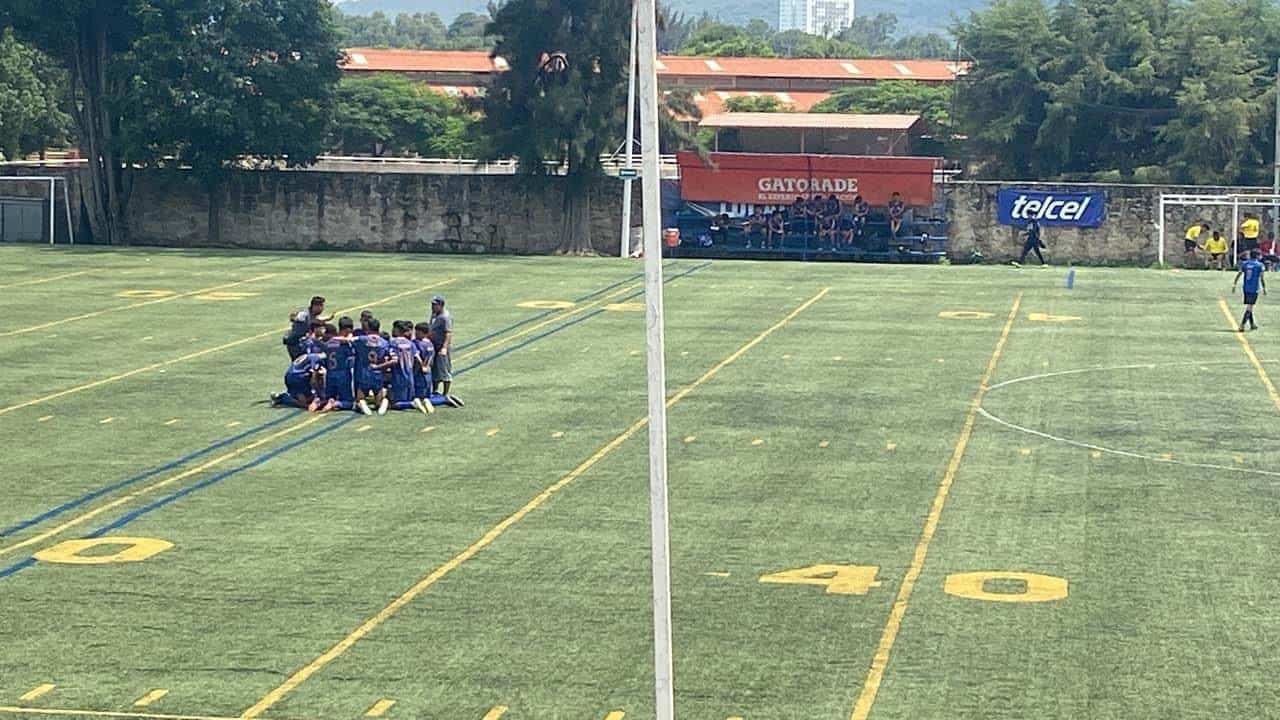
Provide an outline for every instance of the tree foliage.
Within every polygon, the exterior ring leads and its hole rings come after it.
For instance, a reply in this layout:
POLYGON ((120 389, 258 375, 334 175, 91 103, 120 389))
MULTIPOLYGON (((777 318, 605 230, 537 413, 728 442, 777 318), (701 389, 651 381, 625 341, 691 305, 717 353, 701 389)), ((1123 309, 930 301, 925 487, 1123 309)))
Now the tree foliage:
POLYGON ((1255 0, 1062 0, 1052 7, 1041 0, 997 0, 990 8, 957 25, 956 36, 976 63, 957 91, 957 122, 983 174, 1006 177, 1167 181, 1211 183, 1259 182, 1270 173, 1265 166, 1272 153, 1271 68, 1278 50, 1274 43, 1280 31, 1280 16, 1273 5, 1255 0))
POLYGON ((904 81, 888 81, 879 83, 849 86, 838 91, 830 97, 814 106, 812 112, 837 113, 894 114, 918 114, 923 116, 933 130, 945 132, 951 126, 949 113, 952 95, 951 87, 904 81))
POLYGON ((680 48, 680 54, 695 56, 730 57, 773 57, 775 54, 767 39, 751 34, 741 27, 717 23, 703 24, 693 31, 684 46, 680 48))
POLYGON ((427 157, 470 157, 474 151, 469 133, 474 121, 460 101, 435 92, 423 84, 398 75, 378 74, 372 76, 343 79, 338 88, 333 138, 331 143, 335 149, 347 154, 398 155, 416 154, 427 157))
POLYGON ((628 23, 618 21, 629 16, 632 8, 627 0, 511 0, 499 8, 487 32, 500 40, 492 53, 504 59, 511 70, 497 75, 484 98, 484 152, 491 157, 514 157, 525 174, 545 174, 547 161, 567 167, 563 250, 570 252, 590 252, 590 189, 601 173, 600 154, 613 151, 624 133, 629 45, 628 23))
POLYGON ((10 29, 0 30, 0 157, 11 160, 44 150, 49 147, 66 143, 72 131, 72 120, 65 108, 67 75, 43 53, 18 41, 10 29))
POLYGON ((794 108, 790 105, 786 104, 775 95, 759 95, 757 96, 738 96, 727 99, 724 104, 727 112, 767 112, 771 113, 786 112, 793 112, 794 108))

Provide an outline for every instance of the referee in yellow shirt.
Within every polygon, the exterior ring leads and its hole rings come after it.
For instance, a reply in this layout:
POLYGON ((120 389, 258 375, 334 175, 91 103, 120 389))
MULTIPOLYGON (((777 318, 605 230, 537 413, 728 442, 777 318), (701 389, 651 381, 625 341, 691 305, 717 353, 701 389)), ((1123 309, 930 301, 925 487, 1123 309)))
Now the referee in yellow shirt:
POLYGON ((1240 245, 1238 252, 1241 257, 1247 256, 1251 250, 1258 249, 1261 230, 1261 222, 1258 216, 1250 213, 1246 213, 1245 219, 1241 224, 1239 231, 1240 245))
POLYGON ((1200 242, 1200 237, 1203 232, 1210 230, 1210 225, 1206 222, 1201 220, 1194 223, 1187 228, 1184 237, 1184 267, 1191 267, 1196 259, 1196 253, 1198 249, 1202 249, 1200 242))

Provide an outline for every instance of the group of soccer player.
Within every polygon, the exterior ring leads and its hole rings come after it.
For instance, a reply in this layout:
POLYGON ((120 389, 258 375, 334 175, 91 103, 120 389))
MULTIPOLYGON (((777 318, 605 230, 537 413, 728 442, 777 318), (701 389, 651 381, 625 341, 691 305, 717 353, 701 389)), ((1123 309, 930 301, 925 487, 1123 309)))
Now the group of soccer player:
POLYGON ((415 410, 430 415, 437 406, 463 407, 461 401, 449 394, 453 371, 447 355, 452 333, 452 320, 444 310, 444 299, 438 296, 433 298, 432 321, 415 324, 404 319, 393 322, 390 334, 382 330, 380 321, 368 310, 361 313, 358 329, 350 317, 341 317, 334 326, 332 317, 322 318, 324 298, 314 297, 310 306, 291 315, 292 330, 284 340, 292 360, 284 375, 286 392, 271 395, 272 405, 298 407, 312 412, 357 411, 366 415, 384 415, 390 410, 415 410), (438 346, 445 354, 439 357, 438 346))

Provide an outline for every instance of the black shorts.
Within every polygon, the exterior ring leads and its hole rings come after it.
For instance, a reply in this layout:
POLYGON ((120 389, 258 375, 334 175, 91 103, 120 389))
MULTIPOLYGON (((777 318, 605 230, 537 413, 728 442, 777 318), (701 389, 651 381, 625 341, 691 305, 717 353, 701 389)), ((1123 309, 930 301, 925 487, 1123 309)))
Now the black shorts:
POLYGON ((1251 239, 1240 237, 1240 248, 1242 252, 1250 251, 1259 248, 1259 239, 1251 239))
POLYGON ((1244 305, 1254 305, 1258 302, 1259 293, 1255 292, 1251 293, 1246 291, 1244 294, 1244 305))
POLYGON ((1191 252, 1197 249, 1198 245, 1195 241, 1188 239, 1184 239, 1184 252, 1191 252))
POLYGON ((1210 256, 1211 260, 1220 260, 1225 257, 1226 253, 1211 253, 1210 256))

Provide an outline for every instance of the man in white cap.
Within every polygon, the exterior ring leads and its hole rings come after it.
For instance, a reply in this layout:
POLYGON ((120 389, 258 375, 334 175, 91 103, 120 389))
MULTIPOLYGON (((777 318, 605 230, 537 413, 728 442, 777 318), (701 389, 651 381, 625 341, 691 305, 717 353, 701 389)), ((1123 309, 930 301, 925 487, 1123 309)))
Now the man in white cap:
POLYGON ((441 295, 435 295, 431 302, 431 315, 429 321, 429 337, 436 351, 433 363, 432 372, 433 383, 443 386, 440 392, 453 407, 461 407, 461 403, 450 394, 452 379, 452 368, 451 347, 453 336, 453 319, 449 311, 445 309, 445 298, 441 295))

